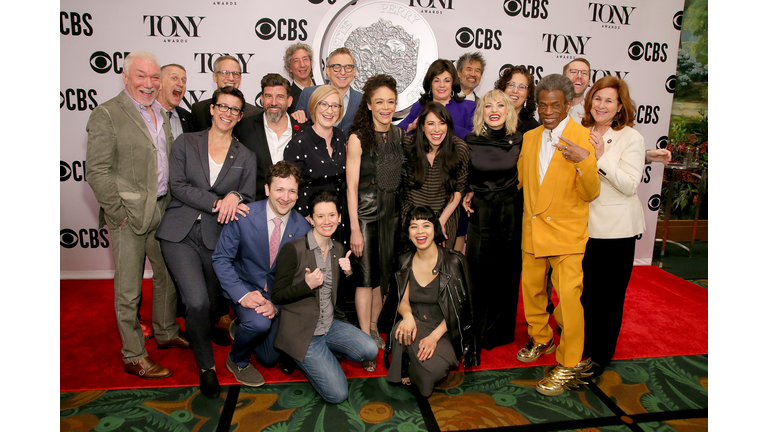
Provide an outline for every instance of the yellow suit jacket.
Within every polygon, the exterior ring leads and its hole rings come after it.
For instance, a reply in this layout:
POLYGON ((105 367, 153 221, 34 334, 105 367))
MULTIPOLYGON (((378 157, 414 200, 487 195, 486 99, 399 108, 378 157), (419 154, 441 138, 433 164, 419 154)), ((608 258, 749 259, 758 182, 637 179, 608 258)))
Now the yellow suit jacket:
POLYGON ((523 189, 524 197, 522 250, 537 257, 542 257, 584 253, 588 237, 589 202, 596 198, 600 191, 600 181, 593 147, 589 141, 589 130, 569 118, 567 125, 562 134, 576 144, 588 150, 590 154, 586 159, 578 163, 570 162, 563 157, 562 152, 555 151, 542 183, 539 182, 539 155, 544 125, 524 134, 523 144, 518 161, 519 188, 523 189))

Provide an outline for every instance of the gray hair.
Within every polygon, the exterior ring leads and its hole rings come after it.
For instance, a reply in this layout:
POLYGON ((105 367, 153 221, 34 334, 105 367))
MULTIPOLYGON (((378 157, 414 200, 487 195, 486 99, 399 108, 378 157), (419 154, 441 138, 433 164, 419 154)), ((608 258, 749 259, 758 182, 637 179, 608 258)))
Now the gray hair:
POLYGON ((550 74, 541 79, 538 84, 535 91, 535 97, 537 104, 539 100, 539 96, 542 91, 552 92, 558 90, 562 91, 566 103, 572 101, 575 96, 575 89, 573 84, 568 77, 561 74, 550 74))
POLYGON ((214 61, 214 72, 220 71, 219 70, 219 63, 225 60, 231 60, 238 64, 238 71, 241 71, 241 66, 239 61, 234 57, 230 55, 223 55, 219 57, 214 61))
POLYGON ((124 58, 123 67, 125 73, 128 74, 132 63, 134 59, 140 58, 148 60, 154 62, 160 70, 160 65, 157 57, 152 53, 144 51, 134 51, 124 58))
MULTIPOLYGON (((294 78, 291 69, 291 58, 294 53, 300 49, 302 49, 306 51, 309 57, 311 65, 313 64, 314 58, 314 54, 312 48, 307 44, 298 42, 289 46, 286 50, 284 56, 284 67, 286 71, 287 71, 292 80, 294 78)), ((310 66, 310 72, 312 69, 310 66)), ((312 75, 312 71, 310 74, 312 75)))
POLYGON ((486 62, 484 58, 480 52, 475 52, 473 53, 466 53, 459 57, 457 61, 457 70, 462 70, 466 62, 480 62, 482 71, 483 73, 486 67, 486 62))

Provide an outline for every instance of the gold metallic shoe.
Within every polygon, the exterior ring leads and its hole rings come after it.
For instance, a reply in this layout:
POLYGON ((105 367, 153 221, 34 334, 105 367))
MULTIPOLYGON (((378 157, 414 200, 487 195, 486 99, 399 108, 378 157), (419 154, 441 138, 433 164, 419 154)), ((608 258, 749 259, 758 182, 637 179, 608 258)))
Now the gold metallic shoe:
POLYGON ((523 349, 522 347, 517 354, 517 360, 524 362, 532 362, 538 359, 541 355, 555 353, 556 347, 554 344, 554 339, 552 339, 546 344, 536 344, 533 338, 531 336, 523 349))
POLYGON ((563 393, 567 390, 572 390, 577 388, 581 385, 587 385, 587 382, 580 380, 593 374, 587 371, 592 367, 590 358, 580 361, 575 367, 565 367, 559 364, 553 369, 547 373, 545 377, 537 383, 536 390, 543 395, 552 396, 557 396, 563 393))

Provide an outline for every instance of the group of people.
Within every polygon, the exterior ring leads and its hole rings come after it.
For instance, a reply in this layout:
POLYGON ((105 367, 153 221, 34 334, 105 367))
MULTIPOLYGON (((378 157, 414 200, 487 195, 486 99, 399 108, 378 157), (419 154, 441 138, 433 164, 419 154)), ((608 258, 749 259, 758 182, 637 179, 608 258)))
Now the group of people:
POLYGON ((516 357, 526 363, 555 351, 553 331, 548 324, 548 274, 560 300, 554 314, 562 330, 556 366, 538 383, 537 391, 552 396, 584 383, 581 379, 607 366, 615 348, 634 252, 635 237, 645 229, 637 193, 644 162, 670 160, 666 150, 645 152, 643 137, 632 129, 635 109, 624 80, 603 77, 588 90, 590 70, 586 59, 573 60, 562 73, 546 76, 536 85, 525 66, 508 68, 486 95, 475 95, 486 63, 479 53, 464 54, 456 64, 440 58, 430 65, 423 82, 423 94, 406 118, 396 126, 397 81, 385 74, 369 77, 360 94, 350 86, 357 71, 353 54, 346 48, 335 49, 325 61, 330 85, 313 86, 311 47, 297 42, 286 49, 285 68, 294 83, 273 72, 262 77, 259 107, 248 103, 239 88, 242 75, 238 59, 224 55, 215 61, 213 98, 195 103, 190 113, 178 106, 186 90, 186 72, 180 64, 161 66, 153 54, 136 50, 124 59, 124 92, 95 108, 88 122, 87 177, 100 206, 100 222, 110 230, 115 268, 115 307, 126 373, 149 379, 167 378, 172 373, 148 357, 138 312, 145 255, 153 269, 152 328, 159 348, 193 349, 203 395, 216 399, 220 391, 212 344, 231 346, 225 365, 238 381, 250 387, 265 383, 250 359, 290 374, 298 366, 324 400, 335 404, 347 399, 347 381, 336 357, 343 356, 373 373, 379 349, 384 349, 389 382, 413 385, 426 397, 453 366, 479 366, 481 350, 512 343, 521 275, 524 307, 530 339, 516 357), (347 286, 353 287, 358 326, 350 325, 338 301, 347 286), (385 343, 377 326, 385 303, 392 302, 391 331, 385 343), (183 304, 187 335, 177 325, 177 290, 183 304))

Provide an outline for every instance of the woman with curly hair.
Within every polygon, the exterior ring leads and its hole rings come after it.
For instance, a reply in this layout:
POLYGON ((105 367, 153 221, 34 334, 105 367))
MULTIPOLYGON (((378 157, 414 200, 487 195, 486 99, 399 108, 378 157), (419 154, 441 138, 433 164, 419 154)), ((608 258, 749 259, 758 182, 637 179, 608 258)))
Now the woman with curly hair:
MULTIPOLYGON (((363 88, 363 100, 358 109, 350 129, 350 135, 347 145, 346 171, 348 210, 351 231, 350 247, 359 264, 362 280, 355 292, 355 306, 361 330, 370 334, 380 349, 384 349, 384 342, 379 333, 377 323, 388 289, 388 283, 393 261, 399 218, 397 198, 402 182, 404 159, 401 142, 404 134, 402 129, 390 125, 396 111, 397 93, 396 79, 388 75, 380 74, 369 78, 363 88)), ((367 372, 375 372, 376 364, 374 360, 362 363, 367 372)))
POLYGON ((500 77, 494 85, 494 88, 503 91, 511 100, 514 108, 517 114, 518 121, 516 129, 522 136, 528 131, 534 129, 541 124, 533 117, 536 110, 534 95, 534 80, 532 75, 524 65, 510 67, 504 70, 500 77))

